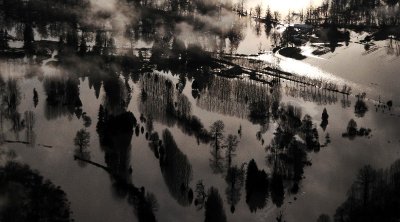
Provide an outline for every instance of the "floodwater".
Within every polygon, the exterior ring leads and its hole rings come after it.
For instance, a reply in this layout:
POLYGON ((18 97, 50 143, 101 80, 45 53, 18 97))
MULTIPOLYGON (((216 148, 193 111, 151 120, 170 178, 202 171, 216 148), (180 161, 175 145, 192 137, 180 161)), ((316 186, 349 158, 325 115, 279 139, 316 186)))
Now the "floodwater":
MULTIPOLYGON (((258 221, 273 220, 281 211, 287 221, 315 221, 321 213, 333 215, 336 208, 346 199, 346 193, 353 181, 357 171, 362 165, 369 164, 378 168, 386 167, 400 157, 399 149, 398 126, 400 122, 400 114, 398 109, 375 112, 374 104, 367 101, 369 111, 361 118, 356 117, 354 113, 355 98, 351 96, 347 99, 341 94, 325 92, 305 87, 298 87, 295 83, 283 82, 279 90, 281 94, 280 103, 290 104, 301 109, 303 115, 309 114, 318 130, 320 143, 324 143, 325 136, 328 132, 332 142, 318 152, 307 152, 307 158, 313 165, 304 167, 304 176, 299 185, 299 191, 296 195, 290 192, 289 185, 285 186, 284 204, 277 208, 269 196, 267 203, 259 209, 251 211, 246 200, 246 190, 244 185, 234 192, 237 197, 234 214, 230 212, 229 192, 225 192, 230 185, 225 179, 227 170, 216 173, 209 163, 212 159, 210 143, 202 143, 197 136, 185 127, 185 123, 181 120, 166 114, 163 99, 164 84, 152 85, 156 75, 161 83, 170 79, 174 86, 181 81, 186 82, 181 93, 173 87, 173 97, 189 101, 189 115, 196 115, 207 130, 216 120, 222 120, 225 125, 224 132, 225 137, 229 134, 236 135, 240 141, 231 165, 241 166, 254 159, 258 167, 271 174, 271 166, 266 163, 267 152, 265 147, 270 144, 278 123, 271 119, 260 125, 249 120, 249 107, 238 94, 238 90, 249 91, 258 90, 249 101, 257 99, 266 95, 271 96, 268 86, 246 80, 231 80, 216 76, 209 79, 208 87, 200 92, 200 96, 195 99, 192 95, 192 79, 172 75, 164 72, 154 71, 151 78, 145 74, 138 74, 127 79, 131 97, 126 109, 134 114, 140 127, 144 126, 144 132, 133 132, 128 146, 120 147, 126 151, 121 157, 133 171, 128 176, 136 187, 145 187, 146 191, 153 193, 157 201, 157 210, 155 214, 159 221, 204 221, 204 210, 187 201, 180 188, 183 179, 187 182, 187 186, 194 190, 197 182, 201 180, 206 188, 213 187, 217 188, 222 199, 228 221, 258 221), (161 134, 166 128, 171 132, 178 148, 169 165, 164 167, 151 148, 145 135, 149 130, 146 123, 139 121, 141 114, 148 119, 153 118, 153 131, 161 134), (342 133, 346 131, 347 122, 352 118, 356 120, 359 126, 371 128, 373 134, 369 137, 359 137, 352 140, 342 137, 342 133), (325 131, 320 126, 322 111, 325 107, 329 114, 329 123, 325 131), (141 99, 141 92, 145 87, 148 96, 146 102, 141 99), (188 174, 184 179, 180 173, 181 169, 186 169, 188 174), (227 90, 223 92, 216 89, 222 84, 227 90), (237 133, 241 127, 241 136, 237 133), (259 131, 262 135, 257 137, 259 131)), ((30 166, 65 191, 70 202, 75 221, 135 221, 135 214, 125 196, 120 193, 113 184, 112 177, 102 169, 89 164, 83 166, 73 158, 75 147, 73 142, 76 132, 84 127, 82 119, 64 107, 52 107, 46 100, 45 81, 60 76, 67 79, 75 75, 67 70, 47 66, 33 67, 25 60, 2 60, 2 77, 5 81, 12 77, 17 83, 21 97, 17 112, 33 111, 36 120, 32 131, 35 136, 32 146, 23 144, 5 143, 2 148, 16 150, 17 160, 30 166), (33 99, 33 88, 38 92, 39 102, 35 108, 33 99), (27 78, 26 73, 32 72, 41 73, 27 78)), ((117 110, 118 106, 108 100, 113 96, 106 94, 103 83, 95 90, 96 77, 91 76, 79 79, 79 94, 83 105, 82 110, 93 122, 86 129, 90 134, 90 145, 88 149, 91 161, 110 167, 114 160, 106 161, 107 151, 100 143, 99 134, 96 130, 100 105, 117 110)), ((7 140, 28 141, 28 129, 16 132, 12 128, 12 122, 5 120, 2 126, 3 137, 7 140)), ((125 78, 120 76, 108 83, 121 87, 121 95, 126 96, 125 78)))
POLYGON ((244 31, 245 35, 237 50, 237 54, 258 55, 255 59, 263 61, 270 65, 277 66, 282 70, 291 73, 316 79, 322 79, 343 85, 344 84, 352 87, 352 91, 355 95, 366 92, 368 98, 377 102, 385 102, 388 100, 394 100, 396 105, 400 103, 400 93, 399 89, 400 79, 398 79, 400 59, 399 53, 400 51, 399 42, 393 39, 383 40, 374 42, 372 46, 366 49, 365 44, 360 43, 369 33, 363 32, 359 33, 351 31, 351 39, 348 45, 342 43, 332 51, 319 56, 311 54, 317 48, 310 44, 301 47, 303 53, 307 58, 301 61, 279 55, 279 53, 272 53, 274 42, 274 32, 280 33, 285 29, 281 25, 266 32, 266 27, 251 20, 246 23, 244 31))
MULTIPOLYGON (((328 81, 341 86, 345 84, 353 88, 349 95, 297 82, 266 75, 258 82, 249 75, 240 75, 232 78, 199 69, 183 69, 174 63, 141 61, 123 66, 124 59, 107 60, 98 55, 72 56, 63 61, 54 49, 50 58, 42 61, 38 57, 0 58, 0 96, 3 101, 0 107, 0 167, 4 164, 3 151, 15 151, 14 161, 25 164, 65 192, 74 221, 150 221, 153 214, 157 221, 212 221, 206 215, 220 215, 223 221, 277 221, 281 214, 285 221, 316 221, 321 213, 334 217, 337 208, 346 200, 348 190, 356 179, 358 170, 368 164, 377 169, 386 168, 400 158, 400 128, 399 53, 398 43, 391 40, 379 41, 367 49, 358 41, 366 33, 353 33, 350 43, 318 56, 312 55, 313 47, 309 43, 301 48, 306 60, 294 60, 272 52, 284 27, 269 28, 248 18, 240 20, 242 36, 237 47, 222 44, 225 49, 222 54, 227 56, 231 52, 245 59, 262 61, 265 67, 270 66, 301 77, 328 81), (370 134, 352 137, 346 135, 350 119, 356 120, 358 128, 364 127, 371 130, 370 134), (80 146, 78 135, 84 131, 86 144, 80 146), (321 119, 325 108, 329 116, 328 122, 321 119), (394 106, 385 105, 390 99, 394 106), (364 91, 367 96, 357 98, 364 91), (361 103, 363 110, 355 108, 361 103)), ((142 52, 149 52, 154 39, 137 39, 135 48, 147 48, 142 52)), ((7 196, 0 189, 0 209, 7 204, 7 196)), ((272 9, 280 10, 280 5, 273 0, 272 9)), ((10 47, 21 47, 24 43, 15 41, 10 47)))

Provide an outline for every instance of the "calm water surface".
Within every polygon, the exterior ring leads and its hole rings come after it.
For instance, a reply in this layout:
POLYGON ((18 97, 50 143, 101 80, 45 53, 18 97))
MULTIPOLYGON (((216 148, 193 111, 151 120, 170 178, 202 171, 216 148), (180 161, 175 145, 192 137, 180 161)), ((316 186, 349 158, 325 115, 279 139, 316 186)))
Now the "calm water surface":
MULTIPOLYGON (((256 90, 250 101, 272 96, 270 86, 245 80, 231 80, 220 77, 213 77, 208 80, 206 88, 200 92, 200 96, 192 96, 192 79, 181 77, 154 70, 151 78, 144 74, 134 74, 129 79, 122 76, 109 80, 90 77, 79 78, 79 94, 83 105, 82 110, 93 122, 86 128, 90 135, 90 145, 88 149, 91 161, 106 166, 112 166, 114 159, 106 160, 110 154, 100 143, 99 135, 96 129, 100 104, 112 112, 119 113, 120 105, 111 102, 112 95, 105 92, 105 80, 115 87, 120 87, 119 97, 131 97, 126 105, 126 111, 131 111, 137 119, 139 130, 143 125, 144 131, 133 132, 128 145, 120 145, 123 151, 118 162, 124 162, 125 171, 129 165, 133 172, 127 175, 132 183, 137 187, 145 187, 146 191, 154 194, 158 204, 156 215, 159 221, 204 221, 204 209, 198 210, 194 203, 190 203, 182 190, 182 182, 195 191, 197 181, 201 180, 206 188, 214 187, 218 189, 223 202, 228 221, 272 221, 282 211, 287 221, 315 221, 321 213, 333 215, 336 209, 346 198, 346 193, 353 181, 358 169, 366 163, 378 168, 386 167, 400 157, 400 141, 398 137, 400 114, 398 109, 375 112, 374 103, 367 101, 369 110, 362 119, 354 115, 355 98, 351 95, 347 99, 340 94, 301 87, 291 82, 283 82, 279 88, 280 96, 279 103, 292 105, 301 109, 302 117, 306 114, 310 115, 317 130, 322 145, 328 132, 332 142, 317 152, 307 152, 307 159, 313 164, 304 168, 303 178, 299 183, 300 188, 297 194, 290 193, 290 181, 285 182, 285 194, 282 206, 277 207, 269 197, 265 207, 251 211, 246 200, 246 190, 244 185, 235 190, 236 201, 234 214, 230 210, 232 203, 229 199, 229 184, 225 179, 227 173, 226 169, 218 173, 210 165, 213 160, 211 144, 202 142, 199 136, 187 129, 184 122, 166 114, 163 99, 164 82, 170 80, 173 84, 173 99, 189 101, 191 109, 187 114, 197 116, 207 130, 216 120, 222 120, 225 125, 224 135, 233 134, 239 138, 236 154, 233 158, 231 165, 241 166, 254 159, 259 169, 264 169, 269 175, 272 171, 271 165, 265 163, 268 152, 265 148, 272 141, 278 123, 271 118, 261 124, 249 120, 249 108, 239 90, 247 91, 256 90), (161 138, 163 130, 169 129, 178 147, 168 166, 162 166, 145 135, 149 131, 148 124, 140 120, 141 113, 148 120, 153 118, 153 132, 158 132, 161 138), (371 137, 359 137, 352 140, 342 137, 342 133, 346 131, 347 122, 352 118, 360 125, 372 129, 371 137), (329 114, 329 123, 325 131, 320 126, 322 111, 325 107, 329 114), (175 87, 180 82, 187 82, 180 87, 182 94, 175 87), (147 93, 147 100, 143 101, 142 96, 143 88, 147 93), (156 75, 159 83, 153 83, 156 75), (222 86, 227 90, 216 90, 222 86), (241 127, 241 136, 237 133, 241 127)), ((10 60, 1 61, 1 73, 4 80, 11 78, 16 80, 22 97, 17 112, 33 111, 36 120, 32 131, 35 135, 34 146, 19 144, 7 143, 2 146, 16 151, 18 161, 28 164, 66 192, 76 221, 129 221, 136 220, 134 212, 126 197, 120 193, 113 183, 111 176, 100 168, 74 160, 75 147, 73 142, 77 131, 84 127, 82 118, 62 107, 52 107, 46 100, 45 82, 54 78, 75 78, 70 71, 44 65, 37 67, 29 65, 27 60, 10 60), (36 108, 32 99, 34 87, 38 91, 39 101, 36 108), (52 146, 51 149, 38 144, 52 146), (28 73, 35 73, 26 78, 28 73)), ((3 137, 7 140, 28 141, 26 129, 17 133, 12 130, 12 123, 6 120, 2 126, 3 137)), ((317 63, 309 58, 306 62, 333 73, 328 62, 317 63)), ((352 49, 338 49, 338 53, 343 50, 343 54, 352 49)), ((349 79, 362 85, 369 81, 358 82, 354 79, 349 79)), ((330 59, 338 63, 333 53, 330 59)), ((390 90, 386 88, 379 88, 383 91, 390 90)), ((337 78, 346 78, 344 74, 337 78)), ((337 72, 345 70, 341 68, 337 72)))

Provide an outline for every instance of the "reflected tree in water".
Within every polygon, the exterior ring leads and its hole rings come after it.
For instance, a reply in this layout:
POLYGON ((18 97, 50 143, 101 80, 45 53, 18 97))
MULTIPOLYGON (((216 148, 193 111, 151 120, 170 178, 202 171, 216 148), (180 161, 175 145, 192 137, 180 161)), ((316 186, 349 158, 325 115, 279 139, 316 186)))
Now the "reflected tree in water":
POLYGON ((309 115, 305 115, 301 121, 301 111, 299 108, 289 105, 283 105, 279 109, 278 126, 276 130, 275 135, 271 142, 271 144, 266 147, 267 155, 267 164, 272 168, 271 187, 271 199, 278 207, 283 204, 284 192, 284 184, 289 187, 290 193, 298 193, 300 187, 300 183, 303 177, 304 171, 304 167, 311 164, 307 156, 307 152, 313 151, 318 152, 320 147, 318 133, 309 115))
POLYGON ((242 167, 235 166, 231 167, 228 168, 227 173, 225 177, 225 181, 227 182, 227 187, 225 192, 227 197, 227 202, 230 206, 230 210, 233 214, 235 210, 235 206, 239 203, 241 196, 241 191, 244 184, 244 180, 245 174, 244 165, 242 165, 242 167))
POLYGON ((149 139, 149 146, 150 148, 153 152, 156 158, 159 159, 160 155, 159 148, 161 146, 162 142, 160 139, 159 134, 156 132, 154 132, 150 134, 149 139))
POLYGON ((205 203, 207 196, 205 189, 206 191, 205 186, 201 180, 196 183, 195 195, 194 205, 196 206, 197 210, 200 210, 204 208, 205 203))
POLYGON ((222 198, 221 198, 217 189, 213 187, 212 187, 208 190, 207 199, 205 203, 205 222, 226 222, 227 220, 223 204, 222 198))
POLYGON ((10 117, 14 115, 17 111, 17 108, 21 102, 21 94, 20 90, 21 90, 18 83, 18 81, 19 80, 10 78, 11 79, 7 79, 5 83, 1 83, 4 87, 3 102, 4 103, 6 116, 10 117))
POLYGON ((36 88, 34 88, 33 91, 33 100, 34 106, 36 109, 37 104, 38 105, 39 100, 38 91, 37 93, 36 88))
POLYGON ((262 209, 266 206, 269 193, 269 183, 268 176, 264 170, 259 170, 253 158, 249 163, 247 168, 246 179, 246 202, 249 207, 251 212, 255 212, 262 209))
POLYGON ((174 126, 175 124, 186 134, 191 136, 194 135, 199 142, 208 143, 210 138, 200 119, 193 115, 192 114, 192 109, 190 101, 184 94, 176 93, 175 89, 172 86, 172 82, 167 77, 156 74, 146 74, 141 77, 140 81, 142 98, 139 104, 139 109, 141 113, 145 113, 147 116, 151 116, 151 121, 158 121, 170 127, 174 126), (145 95, 145 99, 143 99, 143 95, 145 95))
POLYGON ((34 131, 34 126, 36 121, 35 117, 35 113, 32 111, 27 111, 24 113, 25 119, 26 137, 26 142, 31 146, 35 146, 36 136, 35 132, 34 131))
MULTIPOLYGON (((268 114, 270 103, 268 87, 267 86, 254 81, 239 79, 230 79, 216 76, 212 76, 205 82, 203 88, 197 98, 196 105, 209 111, 216 112, 226 115, 235 116, 241 118, 247 118, 256 123, 264 123, 268 114)), ((192 88, 198 87, 200 80, 197 79, 193 81, 192 88)))
POLYGON ((351 138, 354 138, 357 134, 357 132, 358 130, 356 121, 353 119, 351 119, 348 123, 346 133, 347 131, 347 135, 351 138))
POLYGON ((227 168, 230 168, 232 164, 232 160, 235 155, 236 157, 235 151, 236 153, 236 149, 239 143, 237 136, 229 134, 225 140, 224 145, 226 152, 227 168))
POLYGON ((159 150, 160 154, 160 165, 162 174, 168 188, 172 196, 176 199, 178 203, 184 206, 191 205, 193 198, 193 190, 189 186, 192 179, 192 167, 186 155, 182 153, 179 149, 170 131, 167 129, 163 131, 162 139, 163 143, 159 150))
POLYGON ((357 117, 364 117, 365 113, 368 111, 368 107, 365 102, 364 100, 366 96, 366 94, 364 93, 360 95, 355 96, 358 98, 355 105, 354 112, 357 117))
POLYGON ((112 74, 111 75, 110 77, 105 79, 103 83, 104 90, 105 94, 104 99, 104 105, 107 110, 112 114, 117 115, 124 112, 130 103, 131 97, 130 89, 127 89, 125 84, 124 83, 120 77, 112 74))
POLYGON ((2 130, 4 126, 8 127, 10 123, 10 129, 15 135, 15 139, 19 142, 19 134, 25 127, 25 121, 23 118, 24 116, 18 111, 18 107, 21 102, 21 91, 18 80, 12 78, 8 78, 5 82, 1 77, 0 82, 0 95, 1 99, 0 110, 0 122, 2 130))
POLYGON ((109 111, 100 104, 98 116, 98 122, 96 128, 97 132, 99 135, 100 143, 105 153, 105 162, 107 166, 103 166, 94 162, 77 158, 81 161, 84 161, 106 170, 111 176, 113 183, 113 188, 121 198, 128 197, 128 202, 134 207, 136 216, 140 222, 149 222, 156 221, 154 212, 158 207, 154 194, 146 193, 144 188, 137 188, 131 181, 131 177, 132 169, 130 164, 131 150, 131 142, 133 134, 133 128, 137 125, 137 121, 132 112, 125 112, 115 116, 110 114, 109 111))
POLYGON ((112 172, 120 177, 127 179, 130 178, 130 162, 131 142, 133 133, 133 129, 137 122, 135 116, 130 112, 125 112, 121 114, 115 116, 109 114, 108 110, 101 105, 99 109, 97 128, 98 135, 99 133, 100 144, 105 152, 105 161, 107 165, 112 172))
POLYGON ((275 169, 273 173, 272 173, 270 189, 271 189, 271 197, 272 201, 277 207, 281 207, 283 203, 284 199, 284 194, 285 194, 283 181, 283 177, 275 169))
POLYGON ((317 222, 331 222, 331 220, 329 216, 330 215, 322 214, 318 217, 317 222))
POLYGON ((267 119, 269 114, 269 109, 270 107, 268 99, 267 101, 263 101, 251 102, 249 106, 250 114, 249 113, 249 118, 251 122, 256 123, 262 124, 268 121, 267 119))
POLYGON ((305 140, 306 144, 308 149, 316 151, 316 152, 319 151, 320 147, 318 131, 317 130, 313 124, 312 119, 307 113, 303 118, 302 121, 302 126, 301 126, 299 134, 302 139, 305 140))
POLYGON ((80 99, 79 84, 79 79, 72 77, 62 78, 64 77, 49 77, 44 80, 43 85, 45 92, 47 96, 45 110, 45 114, 46 118, 50 120, 58 118, 65 115, 72 116, 70 115, 74 114, 78 116, 82 113, 82 103, 80 99))
POLYGON ((321 128, 325 131, 327 126, 329 122, 329 120, 328 122, 329 116, 327 112, 326 108, 324 108, 321 119, 322 119, 321 124, 320 123, 321 128))
POLYGON ((210 166, 214 173, 222 173, 224 170, 223 159, 224 159, 222 155, 221 154, 221 149, 223 149, 223 144, 224 134, 223 136, 224 128, 224 123, 220 120, 218 120, 211 125, 210 130, 211 141, 210 145, 212 149, 211 152, 210 166))
MULTIPOLYGON (((335 104, 338 100, 337 95, 338 94, 330 90, 325 89, 321 89, 319 87, 315 87, 315 85, 305 86, 303 85, 294 84, 288 83, 284 88, 285 94, 297 98, 301 98, 305 100, 306 101, 310 101, 315 103, 319 105, 324 105, 335 104)), ((323 87, 323 83, 322 83, 315 84, 320 86, 321 88, 323 87)), ((345 96, 344 99, 346 98, 345 96)))
POLYGON ((371 132, 371 129, 362 127, 361 126, 359 130, 357 124, 357 122, 353 119, 351 119, 348 123, 347 125, 346 132, 342 134, 342 137, 347 137, 351 140, 358 136, 369 136, 371 132))

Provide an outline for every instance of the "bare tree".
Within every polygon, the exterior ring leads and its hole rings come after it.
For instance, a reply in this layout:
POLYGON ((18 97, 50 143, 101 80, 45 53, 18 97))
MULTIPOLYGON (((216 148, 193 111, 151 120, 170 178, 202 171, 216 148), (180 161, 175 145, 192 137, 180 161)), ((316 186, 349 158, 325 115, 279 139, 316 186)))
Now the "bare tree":
POLYGON ((261 14, 262 8, 261 4, 258 4, 255 8, 256 18, 259 19, 261 18, 261 14))

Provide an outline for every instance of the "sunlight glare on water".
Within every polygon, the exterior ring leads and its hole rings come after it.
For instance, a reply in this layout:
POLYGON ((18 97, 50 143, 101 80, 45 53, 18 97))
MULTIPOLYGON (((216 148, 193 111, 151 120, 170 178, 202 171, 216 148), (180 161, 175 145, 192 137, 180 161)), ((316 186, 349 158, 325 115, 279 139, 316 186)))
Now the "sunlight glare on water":
POLYGON ((277 53, 268 52, 270 53, 260 54, 256 59, 269 63, 285 72, 293 73, 297 75, 306 77, 314 79, 320 79, 334 83, 339 85, 343 85, 345 84, 351 87, 356 90, 360 89, 359 85, 355 83, 336 76, 319 68, 312 65, 308 63, 289 58, 283 56, 277 53))

